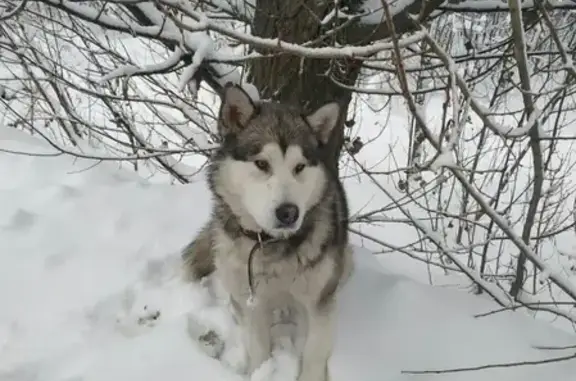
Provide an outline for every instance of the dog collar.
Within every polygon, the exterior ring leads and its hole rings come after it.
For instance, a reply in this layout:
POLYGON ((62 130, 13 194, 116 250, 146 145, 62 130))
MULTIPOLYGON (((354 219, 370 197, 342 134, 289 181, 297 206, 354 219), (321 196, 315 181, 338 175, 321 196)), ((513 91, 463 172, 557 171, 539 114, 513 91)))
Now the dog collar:
POLYGON ((286 239, 278 239, 265 232, 257 232, 248 230, 241 228, 242 234, 255 242, 249 253, 248 258, 247 274, 250 294, 248 301, 248 304, 254 304, 254 276, 252 268, 253 255, 259 246, 262 250, 265 244, 273 242, 283 241, 286 240, 292 245, 298 246, 302 243, 306 236, 306 234, 299 233, 286 239))
POLYGON ((260 244, 276 242, 285 241, 289 243, 294 246, 299 246, 303 241, 306 237, 309 230, 307 229, 303 229, 295 234, 285 238, 274 237, 264 231, 258 232, 241 228, 241 232, 244 236, 257 243, 262 243, 260 244))
POLYGON ((241 230, 243 235, 250 239, 254 241, 257 241, 266 242, 274 239, 274 237, 267 233, 263 231, 261 232, 256 232, 251 230, 247 230, 242 228, 241 230))

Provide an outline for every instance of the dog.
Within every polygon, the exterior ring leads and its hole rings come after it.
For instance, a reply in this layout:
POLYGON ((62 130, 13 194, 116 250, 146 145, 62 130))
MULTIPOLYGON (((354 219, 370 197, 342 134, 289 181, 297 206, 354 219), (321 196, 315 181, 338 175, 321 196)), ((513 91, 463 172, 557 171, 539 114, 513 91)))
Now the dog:
POLYGON ((252 373, 271 356, 271 330, 273 311, 285 308, 296 313, 297 327, 306 327, 299 359, 298 381, 326 381, 330 379, 328 364, 332 353, 337 293, 353 271, 352 252, 348 242, 348 209, 346 195, 338 176, 329 164, 328 140, 339 120, 340 107, 337 102, 329 102, 310 114, 302 114, 294 107, 276 102, 254 102, 240 86, 228 84, 224 88, 218 121, 218 131, 221 141, 208 166, 208 182, 213 198, 213 208, 210 220, 183 251, 182 257, 188 280, 199 281, 206 277, 216 277, 228 295, 233 314, 243 333, 247 355, 247 371, 252 373))

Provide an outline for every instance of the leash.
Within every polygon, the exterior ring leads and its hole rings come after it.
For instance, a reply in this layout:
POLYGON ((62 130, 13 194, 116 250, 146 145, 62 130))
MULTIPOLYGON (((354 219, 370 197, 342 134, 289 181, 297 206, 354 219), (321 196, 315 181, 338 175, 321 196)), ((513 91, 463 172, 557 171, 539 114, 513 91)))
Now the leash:
MULTIPOLYGON (((256 304, 254 284, 254 280, 253 267, 252 265, 254 254, 259 247, 263 253, 264 245, 266 243, 278 242, 282 239, 275 239, 271 236, 265 233, 267 240, 263 241, 261 232, 253 233, 255 232, 249 232, 255 234, 257 241, 253 246, 249 254, 248 261, 247 271, 249 287, 249 297, 247 303, 248 306, 255 306, 256 304)), ((250 235, 246 234, 249 238, 250 238, 250 235)))
POLYGON ((304 235, 298 234, 289 238, 276 238, 265 232, 255 232, 242 229, 242 233, 248 238, 256 241, 249 253, 247 271, 249 291, 249 297, 247 302, 248 306, 255 306, 256 302, 254 281, 253 262, 254 255, 258 248, 263 252, 265 244, 279 242, 283 240, 290 241, 296 239, 298 243, 302 239, 304 235))
POLYGON ((254 254, 258 247, 263 251, 264 246, 262 241, 262 237, 260 233, 257 233, 257 242, 253 246, 249 254, 248 261, 247 271, 248 271, 249 295, 248 302, 247 300, 247 305, 252 307, 255 306, 256 302, 254 294, 254 283, 253 268, 252 263, 254 254))

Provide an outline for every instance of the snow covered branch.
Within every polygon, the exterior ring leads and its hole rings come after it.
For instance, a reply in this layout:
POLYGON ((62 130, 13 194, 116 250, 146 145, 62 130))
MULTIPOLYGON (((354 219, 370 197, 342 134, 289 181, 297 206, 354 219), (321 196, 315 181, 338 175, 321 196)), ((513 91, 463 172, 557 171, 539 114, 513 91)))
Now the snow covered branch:
MULTIPOLYGON (((137 23, 112 16, 105 12, 106 2, 100 9, 64 0, 37 0, 54 7, 60 9, 71 15, 109 30, 113 30, 125 33, 129 35, 136 35, 161 42, 174 51, 178 47, 183 52, 193 52, 200 51, 204 57, 217 62, 210 63, 203 59, 198 65, 199 57, 198 55, 194 64, 195 69, 192 75, 197 75, 219 93, 225 82, 240 83, 239 74, 235 68, 218 62, 225 61, 231 57, 225 54, 221 55, 213 50, 205 50, 209 44, 205 41, 210 38, 203 32, 204 28, 198 28, 195 33, 183 32, 175 26, 174 22, 161 12, 149 1, 125 2, 127 7, 141 23, 137 23)), ((137 67, 131 66, 119 68, 113 73, 112 77, 129 74, 151 74, 158 71, 162 72, 168 68, 174 67, 176 63, 172 61, 177 57, 183 58, 188 56, 177 52, 169 60, 158 67, 137 67)))
MULTIPOLYGON (((509 0, 511 19, 513 37, 515 41, 515 52, 517 65, 519 73, 522 96, 526 112, 527 118, 531 118, 535 112, 535 108, 532 93, 531 74, 528 64, 528 58, 526 54, 527 49, 524 30, 520 0, 509 0)), ((529 238, 534 224, 539 202, 541 201, 543 182, 543 166, 542 149, 540 141, 539 121, 536 119, 531 127, 528 131, 530 138, 530 148, 532 152, 534 179, 533 189, 528 211, 522 233, 522 238, 526 244, 529 244, 529 238)), ((525 267, 526 257, 522 252, 518 259, 515 282, 514 280, 511 289, 511 293, 516 299, 524 282, 525 267)))
MULTIPOLYGON (((445 168, 459 183, 465 191, 475 202, 482 211, 507 237, 521 251, 517 267, 524 271, 525 266, 521 259, 530 261, 537 269, 541 271, 572 300, 576 300, 576 285, 566 276, 547 265, 531 247, 530 234, 542 195, 544 165, 542 153, 540 149, 540 123, 543 115, 535 109, 532 94, 531 82, 522 24, 518 0, 509 0, 517 3, 512 17, 514 28, 515 54, 521 82, 520 86, 524 100, 526 124, 521 128, 521 134, 516 131, 509 131, 498 125, 487 116, 491 113, 476 100, 466 82, 457 71, 457 66, 435 38, 413 18, 414 22, 419 25, 419 30, 425 34, 424 39, 432 51, 444 62, 449 77, 447 90, 452 98, 453 124, 461 123, 459 112, 460 107, 454 98, 458 96, 456 85, 467 103, 479 118, 496 136, 517 137, 528 134, 530 139, 535 179, 534 189, 527 213, 524 220, 522 237, 515 232, 510 223, 496 210, 479 190, 467 179, 462 170, 447 158, 462 132, 461 128, 453 129, 445 135, 447 143, 432 131, 408 86, 408 76, 405 70, 400 47, 396 44, 393 54, 394 65, 397 69, 398 81, 409 108, 416 121, 417 130, 438 153, 431 165, 437 168, 445 168)), ((513 286, 510 295, 516 298, 524 278, 517 272, 514 279, 518 283, 513 286)), ((445 252, 441 239, 434 238, 434 233, 429 231, 425 234, 445 252)), ((414 225, 421 231, 426 231, 419 221, 413 220, 414 225)), ((387 22, 391 25, 390 15, 387 11, 387 22)), ((393 33, 393 43, 397 38, 393 33)))
POLYGON ((183 53, 180 48, 176 48, 174 52, 163 62, 145 67, 139 67, 132 65, 128 65, 120 67, 103 76, 100 81, 105 82, 121 77, 129 77, 146 74, 147 75, 165 73, 175 70, 181 62, 183 55, 183 53))
MULTIPOLYGON (((192 4, 174 0, 159 0, 154 4, 148 1, 136 2, 129 0, 117 0, 110 2, 127 7, 141 23, 137 23, 114 17, 105 11, 106 3, 99 9, 69 1, 51 0, 39 0, 79 18, 111 30, 132 34, 162 42, 175 51, 165 62, 150 67, 140 66, 123 66, 104 76, 103 80, 125 76, 161 73, 177 68, 187 58, 186 69, 182 76, 180 89, 198 76, 218 92, 223 84, 229 81, 240 83, 239 71, 225 63, 240 63, 245 60, 263 58, 263 54, 253 52, 247 55, 227 54, 216 48, 208 32, 215 32, 220 36, 230 38, 240 43, 276 54, 287 54, 308 59, 360 59, 369 57, 392 48, 390 42, 376 42, 358 46, 351 44, 336 46, 315 47, 313 41, 296 44, 277 38, 263 38, 228 27, 220 21, 209 17, 210 13, 197 10, 192 4), (177 11, 183 17, 174 17, 170 12, 177 11)), ((409 46, 423 38, 417 33, 403 39, 398 43, 402 46, 409 46)), ((256 93, 251 87, 250 92, 256 93)), ((378 38, 373 35, 372 40, 378 38)))
POLYGON ((29 0, 20 0, 17 5, 12 5, 11 2, 6 1, 2 7, 0 7, 0 22, 17 16, 20 12, 24 10, 28 1, 29 0), (3 11, 2 8, 7 8, 3 11))
POLYGON ((334 144, 335 160, 347 180, 352 167, 359 179, 368 179, 376 204, 354 216, 354 234, 387 254, 402 253, 427 268, 432 284, 445 275, 452 275, 478 293, 489 293, 504 309, 526 308, 576 321, 566 307, 576 294, 569 275, 576 274, 576 261, 556 239, 571 231, 575 190, 569 177, 575 162, 569 153, 575 96, 573 15, 548 7, 528 8, 528 2, 515 2, 531 20, 511 33, 510 20, 518 22, 518 13, 512 18, 504 12, 445 12, 448 7, 474 3, 470 1, 421 0, 286 1, 188 0, 119 0, 84 2, 61 0, 10 1, 0 9, 13 15, 2 24, 0 75, 0 113, 7 126, 38 135, 52 143, 53 152, 39 152, 48 155, 66 154, 101 161, 115 161, 147 177, 152 171, 184 184, 201 167, 218 141, 216 130, 219 88, 228 81, 242 84, 254 98, 277 100, 311 109, 318 103, 339 99, 349 105, 340 131, 344 149, 334 144), (400 225, 402 233, 386 237, 363 229, 384 224, 400 225), (515 300, 509 289, 520 268, 528 268, 520 293, 515 300), (363 142, 364 148, 358 153, 352 142, 363 142), (539 154, 530 148, 536 141, 542 147, 539 154), (527 266, 519 266, 518 257, 525 257, 527 266), (558 302, 548 300, 548 290, 558 302))
MULTIPOLYGON (((442 10, 457 12, 507 12, 511 9, 508 3, 500 0, 458 0, 454 1, 447 1, 438 8, 442 10)), ((572 0, 548 0, 546 6, 555 10, 576 10, 576 1, 572 0)), ((538 0, 522 0, 520 5, 521 11, 534 10, 537 6, 538 0)))
MULTIPOLYGON (((207 18, 203 13, 195 11, 190 7, 184 7, 180 1, 176 0, 158 0, 163 4, 170 6, 188 16, 198 23, 193 25, 182 23, 179 25, 184 29, 191 31, 195 31, 199 29, 213 31, 254 47, 290 54, 305 58, 330 59, 353 58, 359 58, 368 57, 379 52, 392 49, 392 44, 388 42, 375 43, 364 46, 357 46, 351 45, 339 47, 307 47, 307 43, 299 44, 295 44, 284 41, 278 38, 272 39, 263 38, 252 35, 228 28, 207 18)), ((417 33, 406 38, 399 42, 401 46, 408 46, 420 40, 422 36, 417 33)), ((245 58, 254 58, 259 56, 256 52, 245 58)))
MULTIPOLYGON (((538 9, 542 15, 544 21, 558 49, 560 55, 565 66, 565 69, 572 78, 574 80, 576 80, 576 67, 572 59, 568 53, 566 48, 560 39, 557 32, 549 13, 546 8, 541 2, 537 1, 538 9)), ((576 8, 576 1, 575 6, 576 8)))
MULTIPOLYGON (((514 127, 504 127, 495 122, 490 116, 490 111, 477 100, 472 94, 466 82, 459 73, 454 73, 454 77, 458 86, 462 92, 464 96, 470 100, 470 105, 474 112, 481 118, 482 122, 492 130, 496 135, 508 138, 519 138, 527 135, 537 123, 539 119, 544 117, 541 111, 535 110, 530 116, 525 125, 520 128, 514 127)), ((448 68, 456 68, 455 62, 430 34, 422 27, 420 27, 426 41, 448 68)))

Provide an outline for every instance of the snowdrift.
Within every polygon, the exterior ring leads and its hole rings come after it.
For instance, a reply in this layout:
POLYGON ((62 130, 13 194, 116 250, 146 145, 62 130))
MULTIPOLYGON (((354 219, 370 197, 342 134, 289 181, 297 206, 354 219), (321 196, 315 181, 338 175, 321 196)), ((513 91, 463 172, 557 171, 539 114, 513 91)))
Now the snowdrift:
MULTIPOLYGON (((217 361, 206 356, 187 335, 187 316, 192 313, 225 325, 225 317, 217 311, 205 310, 194 286, 183 283, 179 276, 179 251, 194 235, 208 216, 210 200, 203 178, 188 186, 152 184, 111 164, 62 157, 37 157, 0 152, 0 381, 116 381, 199 380, 232 381, 245 379, 217 361)), ((576 360, 531 366, 494 368, 477 371, 416 375, 404 371, 448 369, 523 361, 533 361, 571 354, 569 350, 541 350, 538 346, 576 345, 576 335, 555 329, 520 313, 502 312, 479 318, 473 315, 499 308, 489 300, 454 290, 430 287, 384 269, 368 251, 359 248, 355 254, 356 272, 344 290, 340 306, 336 349, 330 364, 334 381, 450 380, 553 381, 573 380, 576 373, 576 360)), ((0 150, 48 153, 53 151, 40 140, 17 131, 0 127, 0 150)), ((288 380, 290 362, 277 361, 274 380, 288 380)))

